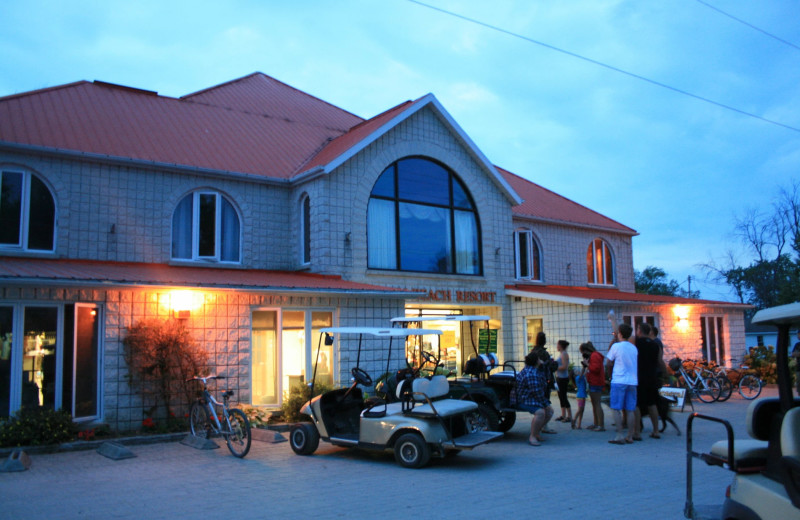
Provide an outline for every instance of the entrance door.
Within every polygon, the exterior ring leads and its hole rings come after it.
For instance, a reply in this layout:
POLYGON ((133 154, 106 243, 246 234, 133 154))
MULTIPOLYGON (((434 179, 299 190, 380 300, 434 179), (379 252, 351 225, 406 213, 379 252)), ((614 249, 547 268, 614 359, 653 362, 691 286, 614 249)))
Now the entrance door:
POLYGON ((278 341, 277 337, 278 327, 278 310, 260 310, 253 311, 252 318, 252 405, 277 405, 281 403, 278 380, 278 341))
POLYGON ((75 304, 74 306, 68 305, 65 309, 64 381, 62 402, 65 409, 69 409, 75 419, 92 419, 100 416, 99 383, 100 379, 99 322, 99 308, 92 304, 75 304))
POLYGON ((723 317, 717 316, 703 316, 700 318, 701 324, 703 358, 707 360, 724 366, 726 355, 723 334, 723 317))
POLYGON ((22 375, 22 406, 33 407, 39 406, 55 409, 56 405, 57 374, 56 365, 58 318, 59 311, 58 307, 25 307, 24 311, 22 375))

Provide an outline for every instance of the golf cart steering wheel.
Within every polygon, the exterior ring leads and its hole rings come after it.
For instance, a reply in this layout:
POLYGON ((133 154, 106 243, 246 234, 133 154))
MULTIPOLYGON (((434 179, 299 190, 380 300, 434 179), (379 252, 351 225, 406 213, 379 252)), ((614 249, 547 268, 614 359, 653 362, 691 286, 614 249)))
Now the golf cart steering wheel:
POLYGON ((426 351, 422 350, 420 350, 420 355, 424 358, 427 363, 431 363, 435 368, 438 364, 438 359, 430 353, 426 351))
POLYGON ((367 372, 357 366, 351 369, 351 374, 357 384, 365 386, 371 386, 373 382, 371 378, 367 372))

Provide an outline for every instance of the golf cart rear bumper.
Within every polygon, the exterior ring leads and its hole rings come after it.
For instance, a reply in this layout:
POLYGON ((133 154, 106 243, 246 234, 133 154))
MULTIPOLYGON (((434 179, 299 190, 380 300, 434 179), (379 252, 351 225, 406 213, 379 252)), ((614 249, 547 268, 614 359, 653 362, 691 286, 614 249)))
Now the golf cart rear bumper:
POLYGON ((482 431, 472 433, 455 438, 452 442, 446 441, 441 444, 443 448, 447 449, 470 450, 480 445, 493 441, 502 437, 504 433, 498 432, 482 431))

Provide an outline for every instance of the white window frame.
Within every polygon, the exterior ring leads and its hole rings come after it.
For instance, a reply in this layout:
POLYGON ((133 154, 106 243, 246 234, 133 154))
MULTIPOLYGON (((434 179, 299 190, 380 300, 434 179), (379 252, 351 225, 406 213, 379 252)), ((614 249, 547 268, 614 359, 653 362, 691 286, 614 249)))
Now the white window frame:
POLYGON ((623 313, 622 318, 622 322, 626 324, 625 318, 630 318, 630 324, 633 329, 635 334, 636 324, 636 319, 641 317, 641 321, 649 324, 653 326, 658 326, 658 316, 653 313, 623 313), (652 317, 652 323, 648 320, 652 317))
POLYGON ((708 340, 708 326, 709 322, 713 323, 716 334, 717 341, 715 346, 716 352, 716 363, 720 365, 727 365, 731 357, 730 346, 725 335, 726 321, 726 317, 722 314, 701 314, 700 318, 705 324, 705 332, 706 336, 702 338, 702 325, 701 328, 701 345, 703 358, 711 362, 710 347, 708 340), (722 356, 719 350, 720 342, 723 344, 723 349, 722 356), (717 325, 721 318, 721 325, 717 325))
POLYGON ((616 279, 615 273, 616 269, 616 264, 613 251, 609 243, 603 238, 597 237, 590 242, 589 247, 592 253, 592 269, 593 281, 587 281, 591 285, 596 285, 611 286, 615 285, 616 279), (599 240, 602 244, 601 253, 601 257, 602 273, 598 273, 595 243, 599 240), (606 255, 610 256, 611 262, 610 273, 608 273, 606 271, 606 263, 608 258, 606 255), (610 282, 608 279, 609 274, 611 278, 610 282))
POLYGON ((542 249, 538 240, 533 231, 529 229, 521 228, 514 232, 515 270, 515 279, 526 280, 541 282, 543 280, 542 271, 542 249), (522 268, 520 252, 520 240, 523 236, 527 250, 527 268, 528 276, 521 276, 522 268), (535 277, 535 266, 533 250, 533 245, 536 245, 538 260, 538 277, 535 277))
POLYGON ((37 176, 47 189, 53 202, 54 208, 54 215, 52 245, 52 249, 32 249, 28 248, 30 232, 30 214, 29 210, 31 193, 31 179, 34 174, 24 169, 2 168, 0 171, 0 190, 2 187, 2 173, 13 173, 22 175, 20 227, 18 237, 18 242, 15 244, 0 244, 0 250, 10 250, 30 252, 55 252, 56 248, 57 227, 58 217, 58 210, 53 192, 47 184, 41 177, 37 176))
POLYGON ((310 214, 310 198, 308 194, 304 194, 300 200, 299 212, 300 230, 299 238, 300 266, 309 266, 311 262, 311 253, 310 234, 307 242, 306 237, 307 232, 310 232, 311 219, 310 214), (306 218, 306 204, 308 204, 308 221, 306 218))
MULTIPOLYGON (((226 197, 218 191, 210 190, 197 190, 179 199, 178 206, 187 196, 192 196, 191 251, 191 258, 171 257, 175 261, 191 261, 214 262, 235 265, 242 264, 242 219, 236 206, 226 197), (215 234, 214 255, 200 255, 199 249, 200 245, 200 197, 210 195, 215 196, 215 234), (238 249, 238 260, 233 261, 221 259, 222 247, 222 203, 223 199, 234 209, 239 226, 238 249)), ((172 235, 171 247, 176 239, 174 235, 174 212, 173 219, 170 223, 172 235)), ((177 205, 174 211, 178 210, 177 205)))

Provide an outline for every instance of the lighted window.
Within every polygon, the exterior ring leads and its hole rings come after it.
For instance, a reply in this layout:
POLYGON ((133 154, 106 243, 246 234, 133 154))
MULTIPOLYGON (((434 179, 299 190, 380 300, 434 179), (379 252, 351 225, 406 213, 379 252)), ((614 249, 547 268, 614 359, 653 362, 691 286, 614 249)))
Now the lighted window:
POLYGON ((588 284, 612 285, 615 283, 614 274, 614 262, 611 250, 607 243, 603 239, 597 238, 589 245, 587 252, 587 260, 588 284))
POLYGON ((0 176, 0 249, 17 249, 33 251, 53 251, 55 232, 55 204, 53 196, 43 181, 35 175, 21 171, 1 171, 0 176))
POLYGON ((515 277, 518 279, 538 281, 542 281, 541 272, 541 258, 540 249, 537 240, 531 230, 519 230, 514 232, 515 256, 515 277))
POLYGON ((217 192, 199 191, 185 196, 178 205, 173 215, 172 236, 172 259, 226 262, 240 262, 240 223, 238 214, 231 203, 223 196, 217 192))
POLYGON ((478 275, 482 273, 479 220, 472 199, 462 182, 450 171, 437 163, 423 158, 408 158, 396 162, 384 170, 373 187, 368 208, 368 264, 370 268, 394 270, 451 274, 478 275))
POLYGON ((311 236, 310 227, 310 199, 307 195, 302 198, 300 206, 300 212, 301 230, 300 234, 301 240, 301 263, 305 265, 310 263, 311 236))

